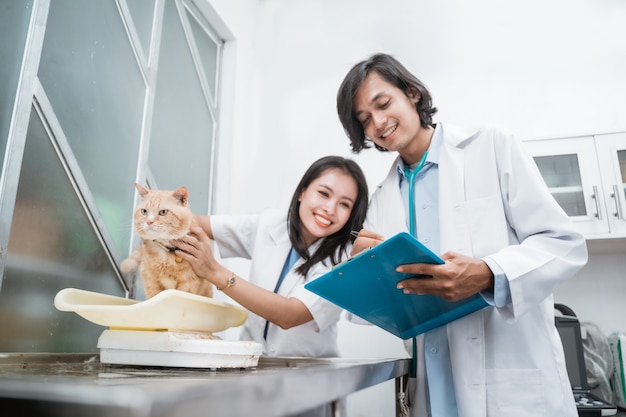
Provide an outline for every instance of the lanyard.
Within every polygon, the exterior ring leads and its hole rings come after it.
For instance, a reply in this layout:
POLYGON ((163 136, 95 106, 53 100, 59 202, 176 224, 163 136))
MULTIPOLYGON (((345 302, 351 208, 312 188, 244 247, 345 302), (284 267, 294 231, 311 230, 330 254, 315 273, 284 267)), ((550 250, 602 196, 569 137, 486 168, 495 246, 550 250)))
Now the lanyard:
MULTIPOLYGON (((280 275, 275 287, 274 292, 277 293, 285 277, 299 258, 298 252, 292 247, 287 257, 280 275)), ((268 329, 269 325, 269 321, 266 321, 264 331, 264 339, 268 338, 267 337, 268 329)))
MULTIPOLYGON (((409 229, 412 236, 416 237, 415 213, 414 190, 415 186, 414 185, 416 175, 421 170, 425 163, 428 152, 427 150, 423 155, 420 161, 414 170, 411 172, 409 165, 405 166, 404 173, 408 181, 408 194, 409 216, 409 229)), ((412 360, 409 375, 411 377, 416 377, 417 369, 417 353, 416 338, 412 337, 412 360)))

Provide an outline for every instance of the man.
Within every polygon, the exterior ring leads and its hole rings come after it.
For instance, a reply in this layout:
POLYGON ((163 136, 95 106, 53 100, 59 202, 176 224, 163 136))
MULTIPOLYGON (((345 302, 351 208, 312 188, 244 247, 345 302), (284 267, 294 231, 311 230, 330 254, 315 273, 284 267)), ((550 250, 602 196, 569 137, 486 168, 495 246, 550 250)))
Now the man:
POLYGON ((411 416, 447 417, 577 416, 560 338, 554 324, 553 287, 573 276, 588 261, 585 240, 574 228, 571 221, 550 194, 533 161, 509 133, 495 128, 463 129, 441 123, 433 123, 432 116, 437 112, 427 88, 398 61, 387 54, 377 54, 353 66, 338 90, 337 103, 339 117, 356 153, 373 146, 380 150, 399 153, 387 176, 372 196, 365 225, 355 243, 353 254, 399 232, 409 231, 445 261, 444 265, 413 264, 398 267, 397 271, 432 276, 405 280, 397 286, 406 293, 434 294, 453 302, 478 293, 489 303, 488 307, 418 337, 416 341, 416 375, 410 382, 411 416))

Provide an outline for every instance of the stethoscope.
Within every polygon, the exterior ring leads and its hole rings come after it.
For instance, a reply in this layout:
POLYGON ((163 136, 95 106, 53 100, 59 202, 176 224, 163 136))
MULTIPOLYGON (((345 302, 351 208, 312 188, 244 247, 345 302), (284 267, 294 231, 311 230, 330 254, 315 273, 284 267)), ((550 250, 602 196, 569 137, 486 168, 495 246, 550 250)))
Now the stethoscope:
POLYGON ((425 164, 428 153, 427 150, 423 155, 420 161, 414 170, 411 170, 407 164, 404 168, 404 174, 408 181, 408 194, 409 216, 409 231, 412 236, 416 237, 415 212, 414 195, 415 181, 415 177, 425 164))
MULTIPOLYGON (((411 170, 409 165, 405 165, 404 170, 404 174, 408 181, 408 194, 409 216, 409 228, 410 234, 417 239, 416 232, 415 217, 416 217, 414 200, 415 178, 418 173, 424 166, 428 153, 426 150, 415 169, 411 170)), ((417 356, 416 337, 412 337, 412 362, 410 372, 410 377, 416 377, 417 363, 417 356)))

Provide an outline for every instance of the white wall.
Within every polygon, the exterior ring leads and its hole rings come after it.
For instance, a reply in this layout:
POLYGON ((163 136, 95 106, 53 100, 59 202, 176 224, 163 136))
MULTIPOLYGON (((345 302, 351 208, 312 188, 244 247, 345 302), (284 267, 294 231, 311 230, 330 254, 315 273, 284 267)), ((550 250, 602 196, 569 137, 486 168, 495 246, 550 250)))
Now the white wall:
MULTIPOLYGON (((353 154, 336 115, 336 90, 350 66, 376 52, 392 53, 429 86, 439 112, 436 121, 475 126, 491 123, 506 126, 524 139, 626 130, 626 0, 477 0, 469 2, 462 0, 319 0, 309 1, 277 0, 208 0, 224 19, 236 42, 227 49, 238 65, 225 99, 233 101, 233 112, 225 119, 220 152, 220 169, 215 212, 243 213, 286 204, 306 167, 317 158, 330 153, 354 157, 364 168, 371 188, 385 175, 392 157, 371 149, 357 156, 353 154)), ((616 330, 626 331, 626 290, 624 249, 616 249, 617 253, 593 255, 585 269, 556 292, 556 300, 571 305, 583 320, 595 321, 606 333, 616 330)), ((398 341, 382 332, 342 323, 339 339, 345 356, 396 356, 405 354, 398 341)), ((379 399, 388 397, 369 393, 350 403, 351 416, 391 415, 379 399)), ((246 263, 232 265, 245 276, 246 263)), ((382 387, 386 396, 392 386, 382 387)))
MULTIPOLYGON (((318 0, 312 1, 261 0, 249 2, 257 8, 251 26, 250 55, 236 82, 242 83, 234 121, 241 134, 232 138, 234 146, 238 146, 236 177, 231 180, 236 193, 231 193, 233 210, 249 211, 286 202, 305 167, 320 156, 331 153, 350 155, 349 146, 335 112, 336 91, 344 75, 354 63, 378 51, 392 53, 428 85, 440 110, 438 119, 459 124, 478 125, 493 123, 505 125, 523 138, 555 136, 626 128, 626 25, 626 4, 623 0, 479 1, 349 0, 318 0)), ((387 162, 375 150, 364 156, 364 166, 374 184, 386 170, 387 162)))

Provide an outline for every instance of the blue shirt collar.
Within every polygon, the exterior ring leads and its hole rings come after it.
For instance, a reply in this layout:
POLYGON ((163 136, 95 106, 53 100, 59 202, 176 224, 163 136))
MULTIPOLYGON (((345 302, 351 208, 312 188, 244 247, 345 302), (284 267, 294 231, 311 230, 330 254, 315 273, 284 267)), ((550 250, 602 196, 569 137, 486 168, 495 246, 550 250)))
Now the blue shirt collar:
MULTIPOLYGON (((428 149, 428 154, 424 166, 428 166, 429 164, 433 164, 438 165, 440 157, 440 149, 443 142, 443 127, 441 123, 439 123, 435 126, 435 130, 428 149)), ((400 158, 398 158, 399 161, 396 168, 398 172, 400 181, 405 175, 405 165, 404 161, 400 158)), ((410 165, 410 170, 416 167, 418 163, 410 165)))

